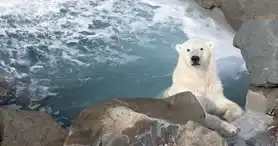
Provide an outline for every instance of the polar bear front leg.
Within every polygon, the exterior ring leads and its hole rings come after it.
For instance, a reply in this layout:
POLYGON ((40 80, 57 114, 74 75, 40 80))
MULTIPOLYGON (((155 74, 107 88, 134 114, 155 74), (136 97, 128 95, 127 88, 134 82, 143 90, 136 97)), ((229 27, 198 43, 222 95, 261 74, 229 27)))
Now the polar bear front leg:
POLYGON ((219 118, 218 117, 207 113, 203 125, 206 126, 206 127, 219 132, 222 135, 226 137, 231 137, 239 133, 240 132, 240 128, 237 127, 232 124, 229 123, 219 118))
POLYGON ((229 122, 231 122, 235 120, 240 117, 243 113, 243 111, 241 107, 237 104, 233 102, 225 97, 222 97, 213 101, 215 105, 216 109, 215 113, 219 116, 220 116, 224 119, 229 122))

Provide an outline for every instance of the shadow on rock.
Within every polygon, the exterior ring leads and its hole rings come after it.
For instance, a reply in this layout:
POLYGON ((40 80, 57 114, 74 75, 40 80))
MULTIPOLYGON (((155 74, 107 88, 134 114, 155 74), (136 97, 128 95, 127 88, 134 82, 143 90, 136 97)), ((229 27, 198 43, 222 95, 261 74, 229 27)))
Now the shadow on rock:
POLYGON ((192 146, 205 144, 207 146, 222 146, 225 141, 218 133, 210 130, 202 126, 198 123, 204 120, 205 117, 205 113, 199 103, 191 92, 183 92, 164 99, 142 98, 117 98, 104 101, 90 106, 84 109, 73 123, 69 134, 65 142, 64 146, 143 146, 141 145, 150 146, 162 146, 166 145, 192 146), (195 135, 195 134, 206 133, 201 135, 195 135), (189 120, 191 124, 186 124, 189 120), (184 126, 179 126, 178 124, 186 125, 184 126), (204 135, 208 138, 204 139, 204 135), (200 139, 197 142, 196 139, 200 139))

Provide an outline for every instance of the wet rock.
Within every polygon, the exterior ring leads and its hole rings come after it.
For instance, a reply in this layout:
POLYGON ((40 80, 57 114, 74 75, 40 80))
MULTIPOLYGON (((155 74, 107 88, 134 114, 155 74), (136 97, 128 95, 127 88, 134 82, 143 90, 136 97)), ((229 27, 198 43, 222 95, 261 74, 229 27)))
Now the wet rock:
POLYGON ((12 109, 1 108, 0 111, 1 122, 0 126, 1 134, 1 146, 63 146, 64 141, 68 133, 68 132, 60 127, 50 116, 45 113, 39 112, 24 111, 20 111, 12 109))
POLYGON ((1 77, 0 78, 0 106, 11 104, 13 104, 15 102, 16 86, 15 86, 16 84, 14 79, 7 78, 1 77))
POLYGON ((237 31, 245 20, 250 20, 256 18, 266 18, 273 19, 277 18, 278 11, 277 6, 278 8, 278 1, 276 0, 269 0, 265 1, 259 0, 194 0, 203 7, 209 9, 215 6, 218 6, 223 12, 227 20, 232 27, 237 31))
POLYGON ((240 28, 235 37, 233 42, 234 46, 240 49, 244 59, 246 63, 246 66, 249 72, 249 76, 250 84, 254 86, 261 87, 278 87, 278 38, 277 40, 278 34, 278 20, 260 19, 255 19, 253 20, 249 20, 244 23, 240 28))

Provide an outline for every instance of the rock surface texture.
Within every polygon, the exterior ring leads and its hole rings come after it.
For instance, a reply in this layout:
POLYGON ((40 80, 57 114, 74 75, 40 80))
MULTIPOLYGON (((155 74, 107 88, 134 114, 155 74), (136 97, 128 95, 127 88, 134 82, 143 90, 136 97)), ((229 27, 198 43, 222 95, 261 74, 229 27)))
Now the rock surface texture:
POLYGON ((264 113, 268 113, 266 112, 270 109, 267 109, 268 105, 267 107, 267 99, 265 95, 261 92, 257 91, 256 93, 256 91, 248 90, 247 96, 246 97, 246 101, 245 108, 247 108, 257 112, 264 113))
POLYGON ((256 18, 265 18, 272 19, 277 18, 278 11, 277 6, 278 8, 278 1, 276 0, 194 0, 203 7, 209 9, 215 7, 220 7, 220 8, 223 12, 229 24, 237 31, 245 20, 250 20, 256 18))
POLYGON ((200 124, 204 119, 204 112, 194 95, 189 92, 184 92, 164 99, 138 98, 117 98, 108 100, 89 106, 83 110, 73 123, 69 133, 58 125, 48 114, 41 112, 33 112, 2 108, 0 110, 0 132, 1 146, 95 146, 166 146, 258 146, 275 146, 275 141, 277 141, 277 129, 268 127, 272 124, 272 118, 263 113, 259 113, 247 110, 240 118, 232 123, 241 128, 240 132, 237 136, 230 138, 223 138, 218 132, 208 129, 200 124))
POLYGON ((117 99, 109 100, 90 106, 83 110, 77 119, 73 123, 69 134, 65 142, 64 146, 140 146, 165 146, 166 144, 169 146, 226 146, 230 145, 249 146, 271 146, 274 138, 268 135, 268 127, 272 122, 272 118, 264 114, 256 113, 248 110, 243 116, 233 123, 238 126, 243 130, 236 136, 228 139, 224 138, 216 132, 205 127, 193 121, 201 121, 202 119, 203 111, 197 108, 199 104, 194 101, 192 96, 185 92, 178 97, 173 96, 166 100, 166 101, 154 99, 117 99), (172 108, 184 104, 187 103, 186 109, 180 107, 178 109, 185 112, 180 114, 172 108), (183 121, 188 123, 182 126, 175 123, 180 123, 183 121), (190 101, 181 100, 182 97, 190 101), (163 120, 159 120, 155 118, 165 119, 163 120), (170 123, 166 121, 172 121, 170 123))
POLYGON ((220 7, 222 2, 222 0, 195 0, 198 4, 207 9, 210 9, 214 7, 220 7))
POLYGON ((236 34, 234 41, 234 46, 240 49, 244 59, 246 62, 246 66, 249 72, 250 84, 254 86, 273 87, 277 87, 278 85, 278 26, 278 20, 260 19, 255 19, 253 20, 249 20, 244 23, 236 34))
MULTIPOLYGON (((273 116, 277 124, 278 118, 278 99, 277 101, 278 95, 278 21, 274 20, 259 18, 261 19, 248 20, 242 24, 234 39, 234 46, 239 48, 241 51, 244 59, 246 63, 246 66, 249 72, 249 77, 250 87, 249 98, 247 95, 247 102, 249 102, 249 105, 254 107, 259 97, 260 98, 265 97, 266 101, 261 103, 260 107, 265 109, 265 113, 267 113, 273 116)), ((261 98, 260 101, 264 101, 261 98)))
MULTIPOLYGON (((149 146, 164 144, 174 144, 179 132, 180 126, 161 121, 166 120, 172 123, 179 124, 183 124, 190 120, 200 122, 205 118, 205 114, 201 106, 194 96, 191 92, 185 92, 163 99, 139 98, 112 99, 90 106, 83 110, 73 123, 71 129, 64 146, 88 145, 101 146, 99 145, 111 146, 115 146, 119 145, 124 146, 139 146, 143 144, 149 146)), ((222 138, 218 136, 220 140, 222 138)))
POLYGON ((248 110, 247 110, 242 117, 233 122, 236 126, 240 127, 241 129, 240 133, 236 136, 232 138, 228 139, 226 139, 230 146, 277 146, 277 133, 278 135, 276 128, 272 128, 271 126, 273 123, 272 117, 267 115, 263 113, 255 112, 248 110))
POLYGON ((15 84, 16 86, 15 80, 2 77, 0 77, 0 106, 11 104, 16 101, 15 100, 16 87, 15 84))
POLYGON ((39 112, 19 111, 12 109, 0 108, 0 122, 1 146, 62 146, 66 137, 68 132, 60 127, 52 118, 52 117, 45 113, 39 112))

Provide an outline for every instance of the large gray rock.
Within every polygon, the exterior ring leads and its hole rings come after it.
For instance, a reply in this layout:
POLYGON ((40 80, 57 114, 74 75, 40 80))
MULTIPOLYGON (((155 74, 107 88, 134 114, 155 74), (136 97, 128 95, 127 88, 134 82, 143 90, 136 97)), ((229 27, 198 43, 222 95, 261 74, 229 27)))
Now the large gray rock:
POLYGON ((1 146, 62 146, 66 137, 68 133, 67 131, 61 128, 59 124, 55 122, 53 118, 45 113, 39 112, 24 111, 20 111, 13 109, 0 108, 0 124, 1 146))
POLYGON ((203 121, 205 114, 201 106, 194 96, 191 92, 185 92, 163 99, 139 98, 133 98, 127 99, 125 98, 108 100, 88 107, 82 111, 77 119, 73 122, 70 133, 65 142, 64 146, 91 146, 89 145, 98 146, 102 145, 105 146, 139 146, 143 145, 148 146, 152 146, 156 145, 158 146, 166 144, 171 145, 194 146, 198 144, 200 145, 213 146, 221 146, 226 143, 218 133, 203 127, 196 123, 203 121), (182 127, 176 124, 184 124, 189 121, 196 121, 182 127), (203 135, 198 136, 200 133, 203 135))
POLYGON ((267 145, 273 140, 268 131, 268 127, 272 122, 272 118, 264 114, 248 111, 244 113, 242 117, 233 122, 236 125, 242 129, 238 135, 232 138, 224 138, 217 132, 207 128, 197 123, 203 120, 203 111, 193 95, 189 92, 185 92, 180 94, 163 99, 136 98, 130 99, 112 99, 90 106, 83 110, 73 123, 69 134, 65 142, 64 146, 138 146, 166 146, 164 145, 173 146, 233 146, 275 146, 273 145, 267 145), (182 126, 178 124, 180 122, 182 126))
POLYGON ((230 146, 277 146, 277 132, 272 132, 276 130, 276 127, 270 127, 273 123, 272 117, 267 115, 263 113, 255 112, 248 110, 243 114, 244 115, 232 123, 241 128, 241 129, 240 133, 236 136, 232 138, 228 139, 226 139, 230 146))
POLYGON ((215 6, 219 6, 223 12, 229 24, 237 31, 245 20, 249 20, 260 17, 274 18, 277 17, 278 11, 277 6, 278 8, 278 1, 276 0, 195 0, 196 2, 205 8, 211 8, 215 6))
POLYGON ((250 84, 255 86, 274 87, 278 87, 278 27, 278 20, 260 19, 255 19, 253 20, 249 20, 244 23, 240 28, 235 37, 233 42, 234 46, 240 49, 244 59, 246 63, 246 66, 249 72, 249 76, 250 84))

